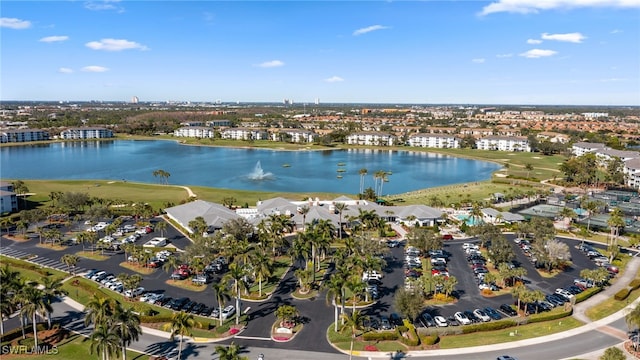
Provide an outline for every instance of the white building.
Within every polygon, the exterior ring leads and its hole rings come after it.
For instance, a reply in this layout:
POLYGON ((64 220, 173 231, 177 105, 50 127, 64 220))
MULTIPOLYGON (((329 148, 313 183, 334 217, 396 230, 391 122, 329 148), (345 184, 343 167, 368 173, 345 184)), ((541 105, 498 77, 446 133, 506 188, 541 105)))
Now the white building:
POLYGON ((509 151, 513 152, 515 151, 530 152, 531 150, 529 143, 526 137, 521 137, 515 136, 511 137, 497 136, 489 136, 478 139, 476 143, 477 148, 481 150, 488 150, 509 151))
POLYGON ((105 138, 109 138, 113 137, 113 132, 109 129, 97 127, 83 127, 79 128, 70 128, 61 132, 59 136, 63 139, 90 139, 105 138))
POLYGON ((603 150, 607 148, 606 147, 605 144, 599 143, 577 142, 572 145, 571 149, 572 153, 576 156, 581 156, 587 153, 595 152, 599 150, 603 150))
POLYGON ((389 146, 395 145, 397 138, 396 136, 387 133, 379 132, 359 132, 348 135, 346 138, 348 144, 357 145, 389 146))
POLYGON ((244 140, 264 140, 268 139, 268 135, 267 131, 263 129, 247 128, 237 127, 239 128, 229 128, 221 131, 221 135, 223 139, 244 140))
POLYGON ((174 131, 174 136, 179 137, 202 138, 214 138, 215 134, 214 130, 212 128, 197 126, 185 126, 187 127, 182 127, 174 131))
POLYGON ((0 143, 6 143, 25 142, 38 141, 49 140, 49 133, 46 131, 38 129, 14 129, 10 130, 6 129, 0 131, 0 143))
POLYGON ((410 136, 408 140, 410 146, 418 147, 439 148, 460 148, 460 139, 454 136, 445 134, 437 134, 417 133, 410 136))
POLYGON ((295 143, 310 143, 316 141, 319 137, 319 135, 311 131, 296 129, 281 129, 277 132, 272 134, 272 141, 285 141, 295 143))
POLYGON ((640 158, 636 158, 627 161, 624 163, 623 172, 625 176, 625 181, 627 186, 632 187, 630 188, 640 189, 640 158))
POLYGON ((0 183, 0 214, 5 214, 13 212, 18 210, 17 194, 14 191, 13 183, 2 181, 0 183))

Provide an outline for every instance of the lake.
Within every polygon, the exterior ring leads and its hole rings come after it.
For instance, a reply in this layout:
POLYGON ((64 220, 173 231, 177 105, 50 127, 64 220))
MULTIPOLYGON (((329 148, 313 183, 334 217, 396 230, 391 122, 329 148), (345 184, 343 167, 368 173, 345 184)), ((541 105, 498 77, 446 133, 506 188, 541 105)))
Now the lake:
POLYGON ((282 151, 181 145, 174 141, 149 141, 116 140, 110 141, 66 142, 0 148, 0 175, 6 179, 100 179, 158 183, 161 179, 152 176, 155 170, 162 169, 170 174, 169 184, 194 185, 219 188, 265 191, 292 192, 325 192, 357 194, 360 188, 360 170, 364 168, 368 173, 364 178, 364 188, 374 187, 374 173, 381 170, 387 172, 388 181, 383 184, 383 194, 397 194, 415 190, 452 184, 486 180, 502 166, 494 163, 423 152, 361 149, 314 151, 282 151))

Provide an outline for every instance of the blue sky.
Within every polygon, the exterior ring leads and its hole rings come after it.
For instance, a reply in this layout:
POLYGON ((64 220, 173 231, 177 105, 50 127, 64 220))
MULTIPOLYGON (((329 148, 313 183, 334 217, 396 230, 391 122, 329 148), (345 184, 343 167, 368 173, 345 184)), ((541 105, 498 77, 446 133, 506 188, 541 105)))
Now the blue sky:
POLYGON ((0 28, 0 96, 1 100, 128 101, 135 95, 142 101, 200 101, 281 102, 285 97, 298 103, 335 102, 450 104, 556 104, 579 105, 640 105, 640 0, 498 0, 490 1, 283 1, 224 1, 2 1, 0 28))

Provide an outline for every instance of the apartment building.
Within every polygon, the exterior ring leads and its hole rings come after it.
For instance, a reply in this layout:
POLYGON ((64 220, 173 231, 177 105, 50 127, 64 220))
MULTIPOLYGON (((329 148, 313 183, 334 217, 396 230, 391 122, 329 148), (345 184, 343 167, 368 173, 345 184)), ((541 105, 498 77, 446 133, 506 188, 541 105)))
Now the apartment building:
POLYGON ((606 149, 605 144, 599 143, 577 142, 571 146, 571 152, 576 156, 581 156, 587 153, 590 153, 606 149))
POLYGON ((10 143, 27 142, 49 140, 49 132, 39 129, 5 129, 0 131, 0 143, 10 143))
POLYGON ((460 139, 456 136, 444 134, 431 134, 420 133, 416 134, 413 134, 409 136, 408 142, 410 146, 420 147, 437 148, 460 148, 460 139))
POLYGON ((90 139, 109 138, 113 137, 113 132, 109 129, 98 127, 82 127, 78 128, 70 128, 61 132, 60 137, 67 140, 76 139, 90 139))
POLYGON ((244 140, 268 140, 268 132, 264 129, 241 127, 236 128, 228 128, 221 131, 221 135, 223 139, 244 140))
POLYGON ((18 205, 17 196, 14 190, 13 184, 9 182, 4 181, 0 181, 0 214, 5 214, 13 212, 18 210, 18 205))
POLYGON ((358 145, 388 146, 392 146, 395 145, 397 141, 397 137, 394 135, 382 132, 358 132, 348 135, 346 138, 347 144, 358 145))
POLYGON ((476 143, 477 148, 481 150, 488 150, 509 151, 514 152, 519 151, 526 152, 530 152, 531 150, 527 137, 519 137, 515 136, 511 137, 499 136, 489 136, 478 139, 476 143))
POLYGON ((319 135, 314 132, 306 130, 294 129, 280 129, 272 134, 271 133, 272 140, 277 141, 286 141, 296 143, 311 143, 315 141, 319 138, 319 135))
POLYGON ((179 137, 202 138, 214 138, 216 132, 212 128, 200 126, 186 126, 175 130, 174 132, 174 136, 179 137))

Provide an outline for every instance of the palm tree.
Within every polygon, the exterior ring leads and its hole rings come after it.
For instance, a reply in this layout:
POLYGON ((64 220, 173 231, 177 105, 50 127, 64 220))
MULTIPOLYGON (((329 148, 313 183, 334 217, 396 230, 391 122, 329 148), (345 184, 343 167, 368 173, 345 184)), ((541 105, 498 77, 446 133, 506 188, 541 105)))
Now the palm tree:
POLYGON ((523 295, 526 295, 527 290, 525 286, 523 285, 517 285, 519 286, 514 286, 511 290, 511 295, 517 299, 517 308, 520 309, 521 301, 523 297, 523 295))
POLYGON ((252 268, 253 266, 254 276, 257 278, 259 286, 259 297, 262 297, 262 283, 264 279, 268 279, 272 274, 273 264, 270 257, 261 249, 258 249, 252 253, 251 260, 252 268))
POLYGON ((345 286, 350 292, 351 290, 352 300, 352 308, 354 312, 356 310, 356 306, 357 300, 361 292, 365 290, 365 285, 358 276, 354 276, 346 281, 345 286))
MULTIPOLYGON (((640 328, 640 305, 636 305, 635 307, 628 312, 625 316, 625 320, 629 329, 631 330, 635 330, 639 328, 640 328)), ((634 348, 638 348, 638 336, 636 336, 634 341, 634 348)))
MULTIPOLYGON (((342 239, 342 226, 343 228, 342 220, 342 216, 344 211, 348 210, 348 206, 347 204, 342 202, 339 202, 334 205, 335 210, 338 212, 339 216, 339 225, 338 223, 339 231, 339 239, 342 239)), ((362 169, 365 170, 366 172, 366 169, 362 169)), ((361 191, 362 193, 362 188, 361 191)))
MULTIPOLYGON (((597 201, 585 201, 581 206, 583 209, 587 210, 587 235, 589 234, 590 230, 590 222, 592 217, 597 210, 599 206, 599 202, 597 201)), ((583 245, 584 243, 584 237, 583 239, 583 245)))
MULTIPOLYGON (((66 294, 66 291, 62 289, 63 283, 60 278, 44 277, 42 283, 42 288, 44 301, 50 306, 55 299, 60 296, 66 294)), ((53 312, 53 308, 52 311, 47 311, 47 316, 48 328, 51 329, 51 313, 53 312)))
POLYGON ((365 168, 363 168, 359 170, 360 180, 359 194, 362 194, 364 191, 364 179, 368 172, 369 171, 365 168))
POLYGON ((367 318, 358 310, 353 310, 351 314, 342 314, 343 319, 344 323, 341 330, 348 328, 351 330, 351 341, 349 359, 352 359, 353 349, 353 344, 356 337, 357 331, 362 330, 364 321, 367 318))
POLYGON ((142 333, 142 330, 140 324, 140 316, 134 312, 132 308, 123 308, 120 303, 116 303, 115 313, 112 319, 113 326, 115 327, 117 335, 121 342, 123 360, 126 360, 127 346, 131 344, 132 341, 138 341, 139 337, 142 333))
POLYGON ((90 337, 91 344, 90 349, 91 355, 95 351, 101 354, 103 360, 108 360, 113 355, 118 356, 120 349, 120 339, 115 328, 105 323, 98 323, 90 337))
POLYGON ((72 254, 66 254, 61 257, 60 261, 66 265, 67 267, 68 272, 72 274, 73 275, 75 275, 75 268, 80 259, 78 255, 72 254), (73 271, 71 271, 71 268, 73 268, 73 271))
POLYGON ((303 217, 302 231, 305 231, 306 223, 306 216, 310 209, 308 206, 304 205, 305 206, 300 207, 298 211, 303 217))
POLYGON ((39 314, 43 315, 53 311, 51 305, 44 300, 44 292, 34 286, 28 286, 20 293, 19 298, 22 305, 20 311, 20 315, 31 319, 32 323, 34 338, 34 347, 38 349, 37 326, 36 316, 39 314))
POLYGON ((292 324, 296 325, 295 324, 295 320, 298 315, 298 312, 295 306, 289 305, 280 305, 276 310, 275 314, 278 319, 285 326, 292 324))
POLYGON ((218 306, 219 320, 221 326, 223 323, 222 313, 223 305, 225 302, 231 299, 230 292, 226 282, 222 281, 218 282, 212 284, 212 288, 214 292, 217 302, 218 306))
POLYGON ((85 306, 84 313, 85 311, 85 319, 84 321, 85 325, 93 324, 96 325, 106 322, 113 314, 114 305, 115 301, 111 298, 101 296, 95 292, 93 297, 85 306))
POLYGON ((615 207, 611 213, 607 223, 611 230, 611 244, 609 245, 614 245, 617 241, 619 234, 621 228, 624 228, 625 224, 625 220, 624 219, 622 210, 618 207, 615 207))
POLYGON ((236 299, 235 305, 236 311, 236 325, 239 324, 240 307, 240 303, 241 291, 247 287, 246 282, 244 281, 246 274, 247 276, 246 268, 243 264, 233 263, 229 265, 228 271, 223 278, 224 281, 233 281, 232 292, 236 299))
POLYGON ((228 346, 215 346, 215 352, 218 356, 219 360, 243 360, 248 358, 241 356, 240 357, 241 347, 237 345, 233 342, 228 346))
POLYGON ((165 331, 171 331, 170 335, 170 339, 172 339, 176 336, 180 336, 179 344, 178 359, 179 360, 181 359, 182 347, 184 336, 192 336, 191 329, 195 327, 199 327, 199 325, 192 314, 182 311, 173 314, 172 318, 170 323, 164 324, 163 327, 165 331))
POLYGON ((5 318, 9 318, 17 309, 17 305, 15 297, 11 295, 4 291, 0 292, 0 336, 4 335, 4 322, 5 318))
POLYGON ((161 220, 155 224, 155 229, 160 231, 161 235, 161 237, 164 237, 164 232, 167 228, 167 224, 165 221, 161 220))
POLYGON ((345 280, 340 276, 334 273, 330 277, 329 281, 324 282, 324 286, 327 291, 326 294, 326 300, 327 304, 332 304, 334 307, 334 331, 338 332, 338 321, 339 313, 338 308, 342 302, 344 295, 344 288, 345 280))
POLYGON ((534 168, 532 164, 530 163, 526 163, 525 166, 524 166, 527 171, 527 179, 529 179, 530 172, 534 170, 534 168))

